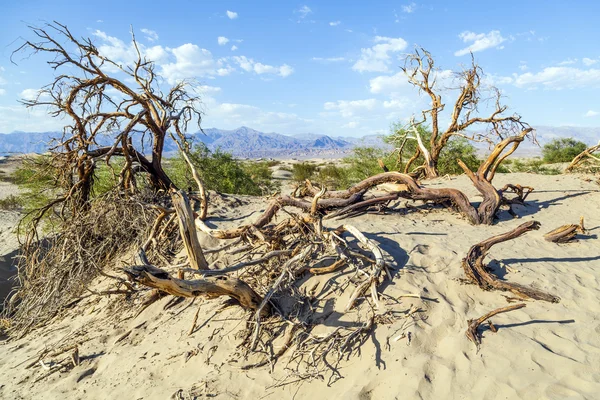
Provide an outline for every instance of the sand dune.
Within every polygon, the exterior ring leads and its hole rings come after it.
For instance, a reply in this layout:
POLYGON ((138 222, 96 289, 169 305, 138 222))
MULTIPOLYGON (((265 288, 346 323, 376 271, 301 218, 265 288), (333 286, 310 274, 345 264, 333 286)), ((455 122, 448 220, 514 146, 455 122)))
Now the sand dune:
MULTIPOLYGON (((445 210, 413 212, 400 206, 395 213, 365 215, 347 220, 380 245, 393 269, 394 280, 381 286, 386 310, 407 311, 414 306, 419 309, 407 325, 405 338, 394 341, 406 319, 389 324, 378 324, 358 354, 343 362, 339 372, 344 378, 328 387, 327 378, 278 386, 288 374, 286 356, 279 360, 271 373, 269 366, 242 372, 238 366, 245 364, 236 348, 240 340, 235 336, 243 327, 247 314, 237 306, 221 309, 226 299, 186 301, 164 311, 169 298, 163 298, 133 319, 134 309, 120 306, 114 299, 91 297, 46 328, 0 346, 0 397, 8 399, 101 399, 105 398, 164 399, 178 393, 178 398, 311 399, 518 399, 598 399, 600 391, 600 244, 600 186, 582 175, 545 176, 526 174, 496 175, 497 187, 509 182, 535 186, 526 206, 515 208, 521 218, 515 220, 506 212, 500 212, 500 221, 492 226, 471 226, 458 215, 445 210), (527 307, 491 318, 498 330, 497 334, 485 329, 480 352, 465 336, 467 320, 508 304, 502 292, 487 292, 461 281, 465 277, 460 263, 471 245, 533 219, 542 222, 541 230, 493 247, 487 259, 495 273, 508 281, 530 285, 562 297, 558 304, 527 300, 527 307), (80 347, 81 364, 67 372, 44 377, 46 371, 38 365, 24 368, 43 346, 82 340, 80 347), (576 223, 584 214, 589 232, 575 243, 559 245, 544 241, 543 234, 565 223, 576 223), (198 329, 188 337, 192 319, 199 306, 198 329), (400 296, 405 294, 418 294, 429 300, 400 296), (123 340, 116 340, 132 330, 123 340)), ((254 219, 265 203, 262 199, 250 199, 244 208, 215 210, 232 219, 215 222, 215 226, 231 226, 254 219)), ((465 176, 450 180, 440 179, 427 184, 458 187, 477 200, 477 193, 465 176)), ((344 319, 339 312, 326 319, 324 330, 333 329, 344 319)), ((345 308, 343 298, 331 305, 337 312, 345 308)), ((341 282, 349 278, 350 271, 335 278, 341 282)), ((326 221, 328 226, 337 227, 338 221, 326 221)))

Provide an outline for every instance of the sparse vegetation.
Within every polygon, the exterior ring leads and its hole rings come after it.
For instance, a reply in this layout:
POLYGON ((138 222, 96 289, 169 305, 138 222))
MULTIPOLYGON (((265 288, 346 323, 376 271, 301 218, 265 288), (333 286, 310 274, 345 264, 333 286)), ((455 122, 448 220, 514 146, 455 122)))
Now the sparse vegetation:
MULTIPOLYGON (((272 177, 268 161, 253 161, 241 162, 237 160, 230 154, 220 150, 210 151, 204 143, 197 143, 188 155, 198 172, 207 190, 214 190, 218 192, 232 194, 260 195, 272 192, 276 189, 276 184, 272 177)), ((171 160, 166 168, 168 174, 178 187, 188 188, 195 187, 195 183, 185 160, 181 155, 171 160)))
POLYGON ((521 159, 509 160, 504 161, 505 165, 502 170, 499 170, 499 172, 523 172, 539 174, 544 175, 556 175, 562 173, 558 168, 544 164, 544 161, 538 158, 534 159, 522 160, 521 159))

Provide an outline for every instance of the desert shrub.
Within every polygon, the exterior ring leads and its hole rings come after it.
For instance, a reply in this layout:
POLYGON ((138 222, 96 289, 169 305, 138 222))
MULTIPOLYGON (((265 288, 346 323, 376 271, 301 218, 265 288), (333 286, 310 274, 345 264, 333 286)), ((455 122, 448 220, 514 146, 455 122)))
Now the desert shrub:
POLYGON ((438 160, 438 170, 441 176, 446 174, 455 175, 460 174, 464 172, 457 162, 458 159, 462 160, 472 172, 478 169, 481 163, 476 154, 476 148, 467 139, 460 137, 454 137, 449 140, 447 144, 443 149, 438 160))
POLYGON ((292 165, 292 169, 293 179, 297 182, 303 182, 307 179, 312 180, 314 175, 317 171, 317 166, 311 163, 305 162, 300 163, 296 163, 292 165))
MULTIPOLYGON (((463 173, 463 171, 457 163, 457 159, 461 159, 471 170, 476 170, 482 161, 477 158, 476 149, 466 138, 456 136, 452 136, 442 150, 438 159, 438 171, 440 175, 454 175, 463 173)), ((405 140, 405 136, 415 136, 403 125, 398 123, 392 126, 392 133, 384 138, 385 142, 398 149, 404 143, 403 151, 401 159, 396 158, 395 163, 396 169, 403 171, 406 163, 415 153, 418 146, 417 141, 413 139, 405 140)), ((416 128, 426 148, 430 151, 430 139, 432 134, 428 127, 420 125, 416 128)), ((419 156, 412 164, 413 168, 423 164, 424 160, 423 156, 419 156)))
POLYGON ((4 210, 11 211, 19 210, 21 208, 22 202, 21 198, 18 196, 12 194, 2 199, 0 199, 0 210, 4 210))
POLYGON ((270 167, 280 164, 277 161, 274 165, 272 161, 247 161, 241 164, 243 169, 253 182, 255 182, 261 189, 265 193, 271 193, 279 189, 279 182, 273 179, 272 172, 270 167))
POLYGON ((349 176, 349 168, 339 167, 335 165, 326 165, 318 169, 315 180, 318 184, 326 187, 330 190, 336 190, 347 189, 350 185, 349 176))
MULTIPOLYGON (((250 163, 245 164, 235 159, 231 154, 224 152, 219 149, 212 151, 203 143, 199 143, 194 146, 189 155, 190 160, 194 165, 207 190, 214 190, 221 193, 255 195, 263 194, 262 183, 271 182, 271 173, 266 164, 250 163)), ((196 187, 192 175, 184 158, 180 155, 170 161, 166 168, 167 173, 178 187, 185 188, 196 187)))
POLYGON ((543 161, 547 163, 551 163, 570 162, 575 157, 586 149, 587 145, 583 142, 570 138, 560 138, 558 139, 554 139, 550 142, 544 145, 543 150, 542 148, 543 161))
POLYGON ((516 159, 509 162, 504 161, 506 165, 505 168, 510 172, 523 172, 540 174, 545 175, 556 175, 562 172, 557 168, 544 165, 544 160, 539 159, 524 160, 516 159))
POLYGON ((344 164, 346 164, 349 184, 353 184, 376 174, 383 172, 378 163, 378 159, 382 159, 386 165, 392 169, 396 166, 396 161, 392 155, 391 156, 387 150, 373 147, 358 147, 353 150, 353 154, 343 159, 344 164))

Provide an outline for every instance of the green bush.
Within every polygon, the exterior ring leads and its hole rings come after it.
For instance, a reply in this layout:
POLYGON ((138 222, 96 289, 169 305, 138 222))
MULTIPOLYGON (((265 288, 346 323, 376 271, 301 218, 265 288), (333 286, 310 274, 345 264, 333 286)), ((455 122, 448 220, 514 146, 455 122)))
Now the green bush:
POLYGON ((457 160, 460 159, 468 166, 471 171, 474 171, 478 169, 482 161, 477 157, 475 147, 468 141, 470 140, 460 137, 452 137, 441 151, 438 161, 438 171, 440 175, 457 175, 465 172, 458 164, 457 160))
POLYGON ((327 165, 320 168, 319 169, 315 180, 318 184, 326 187, 330 190, 337 190, 346 189, 350 186, 349 175, 349 168, 340 167, 333 165, 327 165))
POLYGON ((584 151, 587 147, 586 143, 570 138, 561 138, 559 139, 554 139, 550 142, 544 145, 543 150, 542 148, 543 161, 547 163, 552 163, 569 162, 579 154, 584 151))
MULTIPOLYGON (((270 170, 266 162, 259 163, 255 162, 243 163, 237 160, 230 154, 220 150, 210 151, 204 143, 197 143, 189 154, 190 160, 194 165, 207 190, 214 190, 222 193, 256 195, 261 195, 270 190, 274 187, 270 170)), ((180 155, 168 163, 165 168, 167 173, 178 187, 185 188, 195 188, 196 185, 184 157, 180 155)))
POLYGON ((296 163, 292 165, 292 170, 293 180, 297 182, 303 182, 307 179, 312 180, 314 175, 317 171, 317 166, 311 163, 307 162, 300 163, 296 163))
MULTIPOLYGON (((456 136, 452 136, 440 153, 438 160, 438 172, 441 176, 447 174, 454 175, 464 173, 456 161, 460 159, 472 170, 476 170, 479 166, 481 162, 477 157, 475 148, 468 139, 456 136)), ((405 140, 405 136, 415 136, 405 126, 398 123, 392 127, 392 133, 384 138, 384 141, 398 148, 404 143, 403 147, 402 160, 396 160, 396 168, 403 171, 405 163, 415 154, 418 144, 416 140, 412 139, 405 140)), ((432 134, 428 127, 419 125, 417 129, 425 147, 430 151, 430 139, 432 134)), ((422 165, 424 162, 424 158, 421 154, 412 164, 412 168, 422 165)))
POLYGON ((382 159, 385 165, 392 169, 394 169, 396 165, 396 161, 392 155, 387 150, 373 147, 358 147, 353 150, 353 154, 343 159, 343 161, 346 165, 348 177, 348 182, 351 184, 356 183, 371 176, 384 172, 379 165, 377 160, 382 159))

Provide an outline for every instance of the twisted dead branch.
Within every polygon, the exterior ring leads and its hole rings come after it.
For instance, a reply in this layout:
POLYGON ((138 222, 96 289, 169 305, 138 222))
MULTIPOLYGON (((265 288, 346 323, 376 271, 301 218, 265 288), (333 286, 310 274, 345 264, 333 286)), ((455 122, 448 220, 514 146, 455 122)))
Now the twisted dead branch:
POLYGON ((566 169, 567 172, 570 172, 579 167, 587 161, 595 162, 596 164, 600 163, 600 157, 593 154, 600 151, 600 140, 597 145, 588 148, 574 158, 566 169))
MULTIPOLYGON (((477 331, 480 325, 490 318, 501 313, 509 312, 515 310, 523 308, 527 305, 525 304, 517 304, 509 306, 496 309, 491 311, 480 317, 476 319, 470 319, 467 321, 468 325, 468 329, 465 333, 468 339, 476 345, 478 350, 480 349, 482 335, 477 331)), ((492 324, 490 322, 490 328, 494 329, 492 324)))
POLYGON ((533 288, 500 280, 494 275, 489 272, 487 267, 484 263, 484 259, 490 249, 493 245, 517 238, 526 233, 532 230, 537 230, 541 227, 538 221, 529 221, 508 232, 487 239, 471 247, 466 257, 462 260, 462 265, 466 275, 469 280, 484 290, 494 290, 509 291, 522 298, 528 298, 556 303, 560 301, 559 297, 547 293, 533 288))

